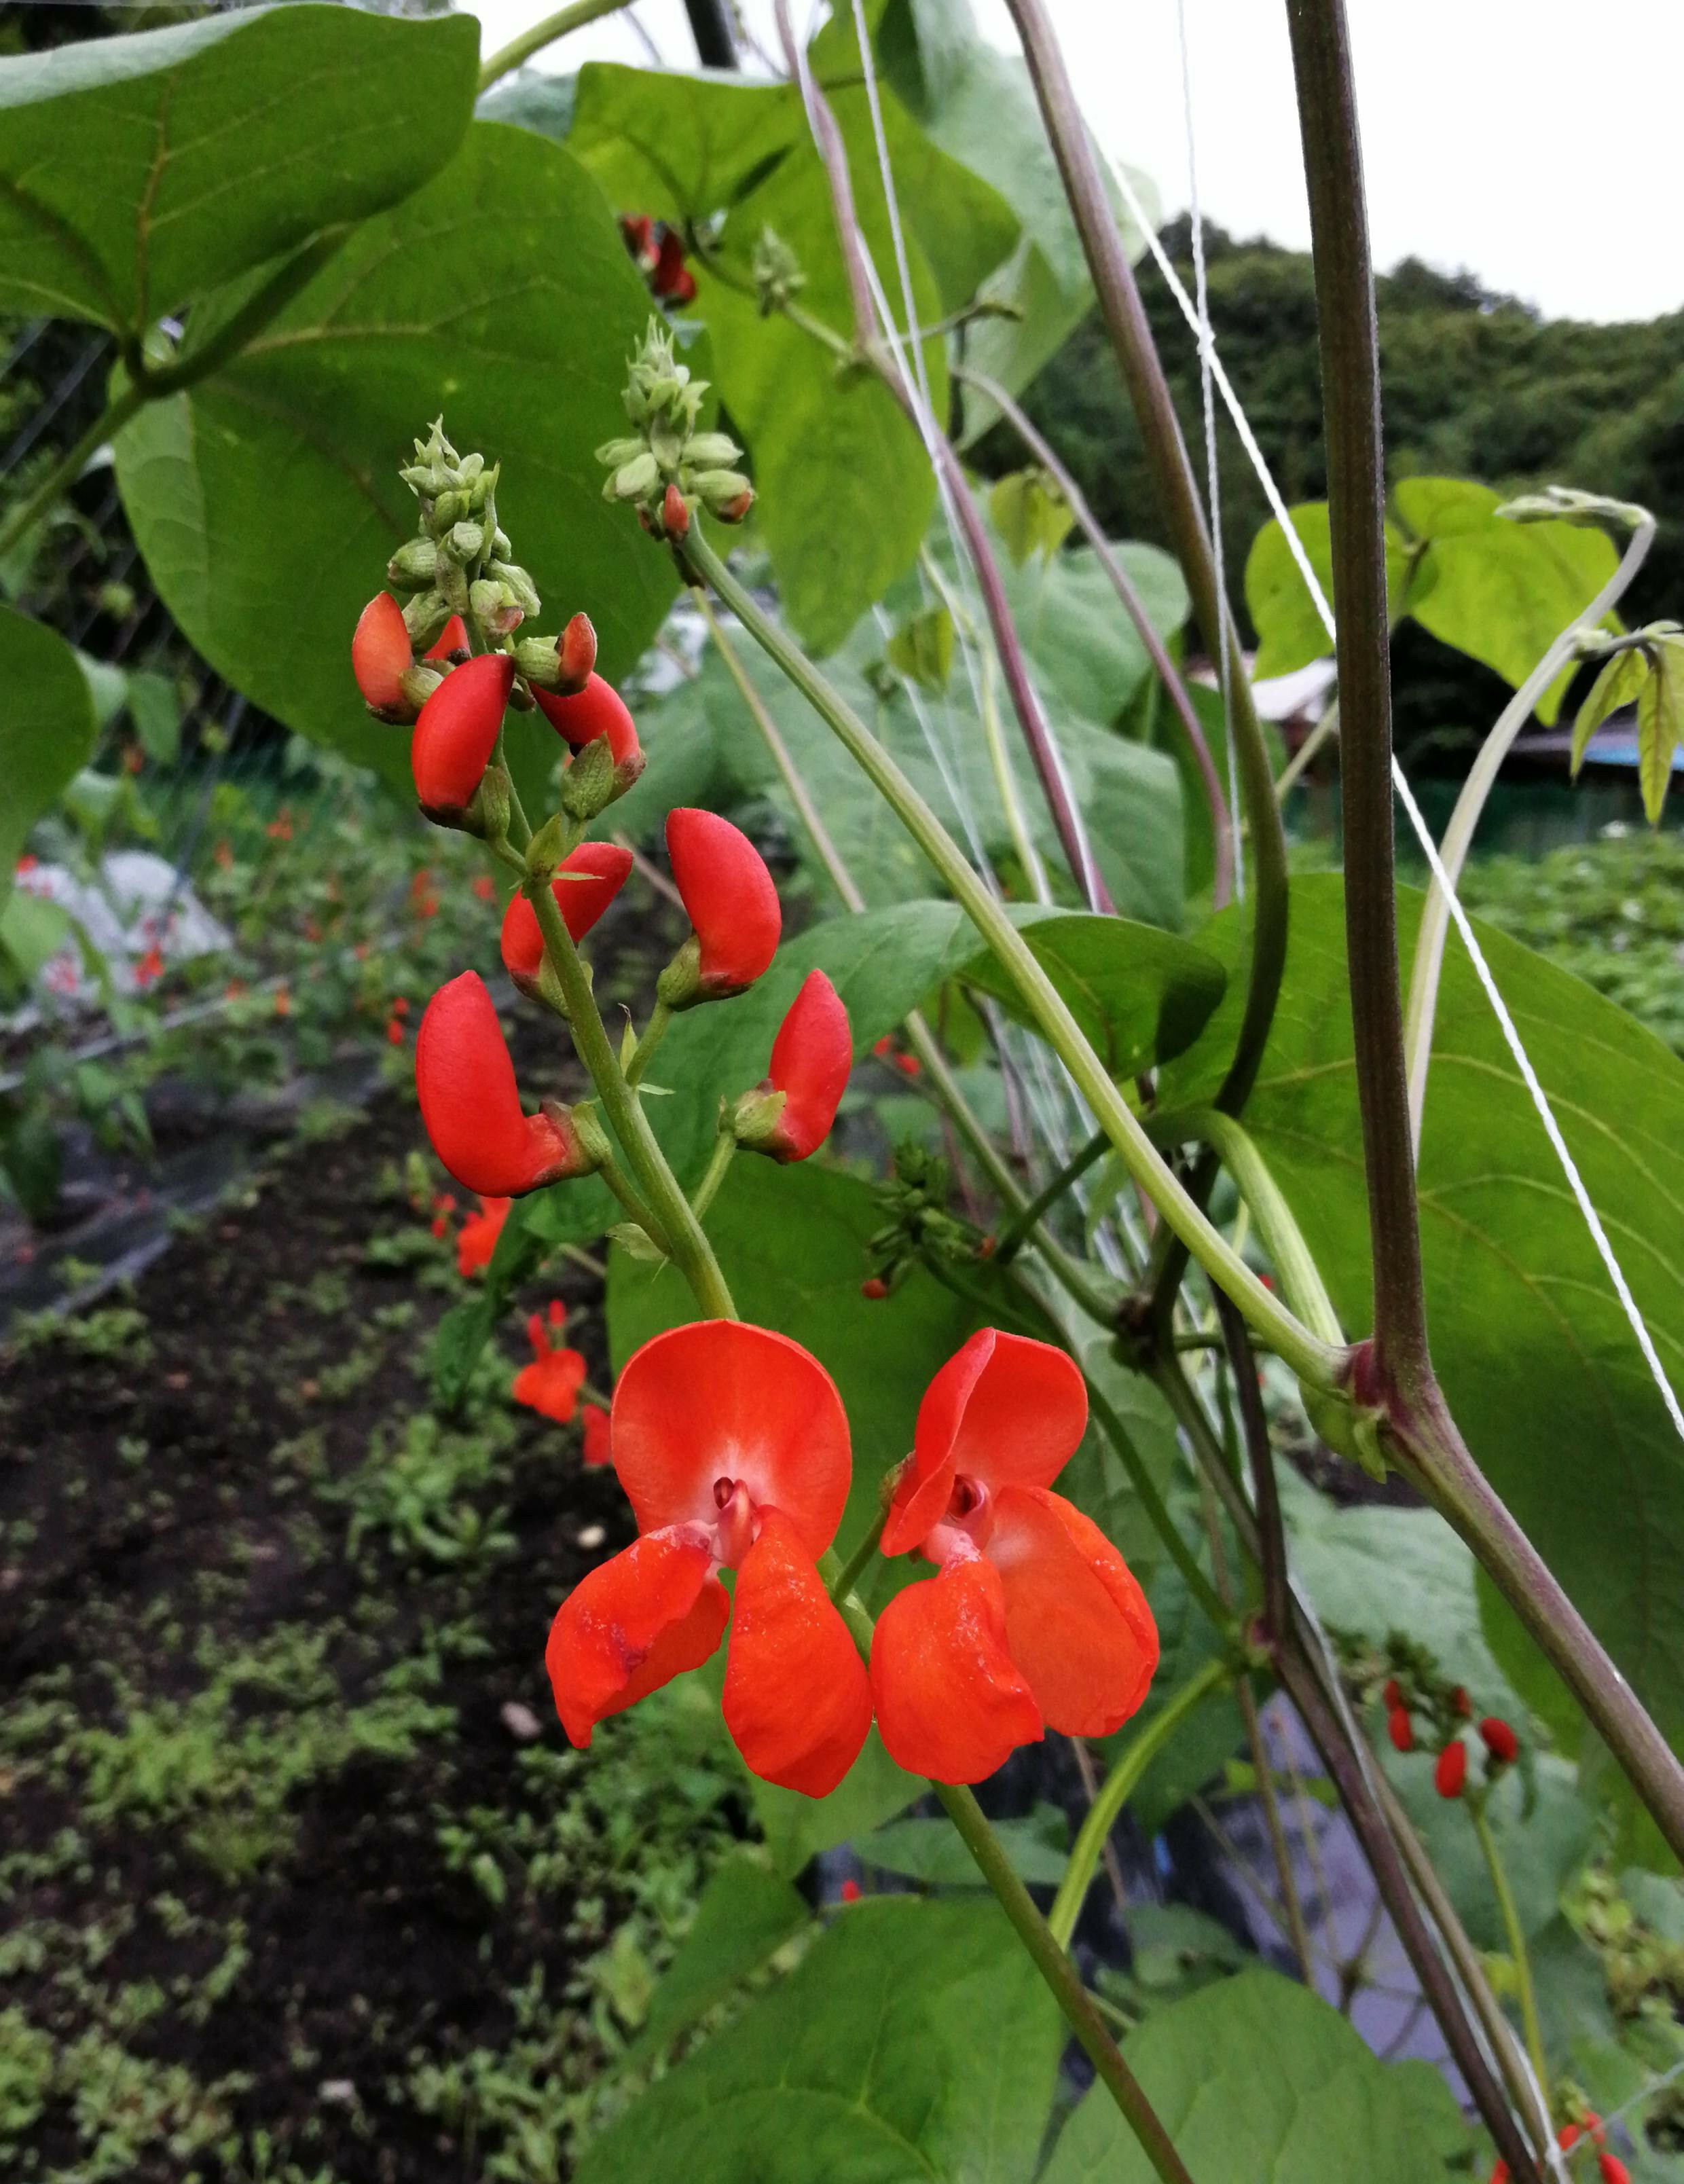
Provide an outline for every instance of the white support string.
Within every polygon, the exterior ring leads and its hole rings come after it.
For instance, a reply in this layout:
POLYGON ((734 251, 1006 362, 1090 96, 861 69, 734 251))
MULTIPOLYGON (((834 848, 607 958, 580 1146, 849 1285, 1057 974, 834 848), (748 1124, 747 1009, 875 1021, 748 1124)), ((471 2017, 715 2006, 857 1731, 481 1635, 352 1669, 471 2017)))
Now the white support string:
MULTIPOLYGON (((1605 1230, 1457 893, 1443 866, 1436 844, 1394 752, 1391 761, 1392 783, 1454 923, 1673 1424, 1684 1440, 1684 1413, 1605 1230)), ((1254 433, 1218 355, 1213 337, 1164 251, 1119 163, 1109 164, 1133 218, 1144 233, 1156 263, 1202 348, 1207 345, 1211 372, 1331 644, 1336 634, 1334 613, 1254 433)))
POLYGON ((1230 620, 1222 534, 1218 451, 1216 437, 1213 374, 1213 332, 1210 318, 1202 216, 1198 187, 1191 58, 1185 0, 1176 0, 1198 330, 1202 421, 1206 452, 1209 529, 1213 544, 1220 633, 1216 662, 1224 718, 1235 899, 1245 900, 1244 830, 1241 825, 1237 752, 1233 719, 1232 668, 1227 637, 1230 620))

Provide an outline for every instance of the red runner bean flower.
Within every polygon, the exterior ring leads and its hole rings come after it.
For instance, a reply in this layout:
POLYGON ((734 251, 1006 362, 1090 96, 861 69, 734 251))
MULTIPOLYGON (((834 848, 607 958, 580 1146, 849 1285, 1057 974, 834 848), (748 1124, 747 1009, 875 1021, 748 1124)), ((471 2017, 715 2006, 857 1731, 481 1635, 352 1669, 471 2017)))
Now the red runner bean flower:
POLYGON ((507 654, 483 655, 452 671, 423 706, 415 724, 411 747, 412 773, 421 808, 430 814, 451 815, 465 811, 472 801, 495 746, 513 683, 514 661, 507 654))
POLYGON ((767 1078, 739 1103, 737 1130, 740 1141, 785 1163, 806 1159, 828 1137, 852 1067, 852 1044, 846 1009, 824 972, 816 969, 808 974, 774 1039, 767 1078))
POLYGON ((486 1268, 490 1262, 512 1202, 507 1196, 480 1196, 478 1212, 467 1216, 457 1237, 456 1266, 459 1274, 466 1279, 486 1268))
POLYGON ((565 1316, 552 1305, 549 1320, 536 1312, 527 1318, 527 1333, 533 1351, 533 1362, 516 1374, 510 1390, 515 1401, 558 1423, 567 1424, 575 1416, 579 1390, 587 1373, 586 1360, 577 1350, 552 1343, 551 1332, 564 1324, 565 1316))
POLYGON ((611 1423, 609 1412, 599 1405, 588 1402, 583 1406, 581 1414, 583 1430, 583 1461, 587 1468, 605 1466, 611 1460, 611 1423))
POLYGON ((698 998, 721 999, 744 990, 762 974, 773 959, 781 935, 781 908, 774 883, 762 858, 745 834, 730 822, 709 811, 683 807, 670 811, 666 824, 666 839, 673 878, 699 944, 698 998))
POLYGON ((1498 1717, 1486 1717, 1478 1724, 1478 1733, 1493 1758, 1503 1763, 1513 1763, 1518 1755, 1519 1740, 1515 1731, 1507 1721, 1498 1717))
POLYGON ((352 638, 351 655, 354 679, 365 704, 377 712, 408 716, 410 709, 402 679, 412 666, 411 643, 402 610, 390 594, 382 591, 369 602, 360 616, 352 638))
MULTIPOLYGON (((612 844, 586 842, 576 848, 563 862, 551 887, 569 934, 576 943, 586 936, 610 905, 633 867, 631 851, 612 844)), ((501 958, 513 982, 525 992, 535 989, 543 962, 543 939, 535 910, 525 894, 517 893, 510 901, 503 922, 500 940, 501 958)))
POLYGON ((616 691, 601 676, 590 671, 582 689, 572 694, 548 692, 534 687, 532 694, 547 720, 574 749, 582 749, 605 735, 621 788, 628 788, 643 771, 644 758, 633 716, 616 691))
POLYGON ((438 638, 424 655, 426 660, 435 661, 448 659, 456 651, 467 652, 471 650, 470 639, 464 618, 460 615, 451 615, 438 638))
POLYGON ((1414 1738, 1412 1721, 1408 1711, 1400 1705, 1389 1710, 1387 1723, 1388 1734, 1394 1748, 1401 1753, 1407 1753, 1414 1750, 1414 1738))
POLYGON ((1401 1687, 1396 1678, 1389 1678, 1382 1687, 1382 1702, 1389 1712, 1402 1705, 1402 1696, 1401 1687))
POLYGON ((1447 1744, 1440 1753, 1435 1769, 1435 1787, 1441 1797, 1447 1800, 1453 1800, 1461 1797, 1467 1773, 1468 1753, 1466 1745, 1458 1737, 1447 1744))
POLYGON ((638 1522, 639 1539, 585 1578, 558 1610, 545 1655, 560 1717, 572 1742, 588 1746, 595 1724, 711 1656, 731 1623, 723 1691, 724 1722, 749 1768, 767 1780, 818 1797, 834 1789, 857 1756, 870 1724, 872 1699, 865 1668, 814 1564, 832 1542, 845 1506, 850 1475, 850 1429, 837 1389, 817 1360, 787 1337, 740 1322, 694 1323, 655 1337, 632 1357, 619 1378, 611 1409, 611 1460, 638 1522), (733 1599, 717 1580, 722 1567, 737 1570, 733 1599))
POLYGON ((438 990, 423 1016, 415 1050, 416 1085, 424 1126, 437 1156, 458 1184, 486 1197, 513 1197, 564 1177, 588 1172, 589 1163, 565 1113, 527 1116, 521 1110, 510 1057, 490 995, 478 973, 467 971, 438 990))
POLYGON ((1046 1725, 1068 1736, 1107 1736, 1129 1719, 1143 1702, 1158 1660, 1158 1635, 1142 1591, 1118 1551, 1080 1510, 1049 1490, 1085 1433, 1088 1396, 1079 1369, 1062 1349, 992 1329, 979 1332, 935 1374, 919 1407, 913 1452, 896 1486, 882 1542, 885 1554, 919 1550, 941 1573, 896 1595, 878 1622, 870 1663, 873 1692, 884 1744, 901 1767, 950 1783, 976 1781, 994 1772, 1018 1744, 1040 1740, 1046 1725))
MULTIPOLYGON (((1598 2145, 1604 2133, 1601 2116, 1589 2111, 1582 2122, 1570 2121, 1561 2126, 1557 2133, 1557 2146, 1564 2152, 1570 2151, 1586 2137, 1598 2145)), ((1603 2184, 1629 2184, 1629 2174, 1623 2164, 1614 2157, 1603 2154, 1598 2164, 1603 2184)), ((1491 2175, 1490 2184, 1510 2184, 1511 2173, 1505 2161, 1499 2159, 1491 2175)))

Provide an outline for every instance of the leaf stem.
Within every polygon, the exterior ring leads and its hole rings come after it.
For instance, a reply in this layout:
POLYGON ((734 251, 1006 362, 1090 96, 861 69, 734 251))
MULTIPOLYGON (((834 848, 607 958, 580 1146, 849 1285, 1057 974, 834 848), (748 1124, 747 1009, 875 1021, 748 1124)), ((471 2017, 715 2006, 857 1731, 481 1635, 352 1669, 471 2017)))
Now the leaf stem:
POLYGON ((737 1139, 729 1130, 722 1130, 717 1137, 708 1166, 690 1201, 692 1211, 699 1222, 703 1218, 722 1182, 737 1150, 737 1139))
POLYGON ((1231 1630, 1235 1620, 1176 1524, 1157 1485, 1115 1408, 1091 1377, 1085 1375, 1090 1408, 1117 1454, 1146 1516, 1163 1541, 1187 1588, 1217 1630, 1226 1633, 1231 1630))
POLYGON ((839 1605, 852 1592, 876 1552, 886 1524, 889 1510, 886 1502, 880 1508, 874 1520, 829 1587, 833 1602, 839 1605))
POLYGON ((683 547, 686 557, 813 706, 896 814, 1001 961, 1131 1174, 1217 1284, 1232 1295, 1250 1323, 1307 1383, 1319 1388, 1335 1389, 1343 1378, 1346 1354, 1310 1333, 1278 1297, 1265 1290, 1158 1156, 1142 1127, 1023 939, 891 756, 779 627, 768 618, 694 526, 683 547))
POLYGON ((1061 1949, 1068 1950, 1106 1842, 1120 1813, 1153 1761, 1190 1715, 1210 1696, 1232 1681, 1235 1672, 1231 1659, 1221 1655, 1206 1663, 1149 1720, 1120 1752, 1084 1819, 1046 1922, 1050 1932, 1061 1949))
MULTIPOLYGON (((1062 1947, 1040 1914, 969 1789, 936 1783, 935 1792, 1088 2056, 1163 2184, 1192 2184, 1192 2180, 1144 2091, 1112 2038, 1062 1947)), ((1096 1806, 1083 1825, 1085 1832, 1096 1806)))
POLYGON ((1547 2104, 1551 2082, 1546 2057, 1525 1938, 1508 1875, 1486 1812, 1483 1797, 1464 1800, 1487 1867, 1508 1939, 1515 1976, 1528 2053, 1537 2082, 1547 2104))
POLYGON ((481 68, 477 87, 480 97, 505 75, 517 69, 539 50, 572 31, 622 8, 628 0, 575 0, 545 17, 493 53, 481 68))
POLYGON ((1045 1216, 1110 1149, 1110 1139, 1105 1132, 1096 1133, 1049 1181, 1035 1197, 1015 1213, 1001 1236, 995 1256, 996 1265, 1007 1266, 1045 1216))

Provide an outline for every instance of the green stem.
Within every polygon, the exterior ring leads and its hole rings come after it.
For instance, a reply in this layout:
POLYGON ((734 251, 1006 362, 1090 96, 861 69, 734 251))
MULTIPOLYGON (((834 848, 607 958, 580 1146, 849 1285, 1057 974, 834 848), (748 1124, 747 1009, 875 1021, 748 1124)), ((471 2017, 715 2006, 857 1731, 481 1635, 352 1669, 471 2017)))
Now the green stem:
POLYGON ((1157 1531, 1190 1591, 1218 1630, 1227 1633, 1234 1621, 1177 1525, 1125 1427, 1112 1406, 1091 1378, 1086 1378, 1090 1408, 1116 1451, 1147 1517, 1157 1531))
POLYGON ((1511 1959, 1514 1964, 1527 2048, 1534 2073, 1546 2103, 1549 2101, 1550 2082, 1525 1938, 1508 1879, 1481 1800, 1470 1799, 1464 1802, 1488 1869, 1508 1938, 1511 1959))
POLYGON ((505 75, 516 70, 541 48, 572 31, 622 8, 628 0, 576 0, 543 19, 496 52, 482 65, 477 93, 482 96, 505 75))
POLYGON ((1064 1950, 1019 1880, 970 1790, 937 1783, 935 1791, 973 1857, 1163 2184, 1192 2184, 1192 2180, 1146 2094, 1116 2046, 1064 1950))
POLYGON ((657 998, 648 1022, 634 1049, 625 1072, 627 1084, 634 1088, 640 1084, 650 1060, 671 1025, 674 1013, 669 1006, 657 998))
POLYGON ((707 1168, 691 1200, 692 1211, 699 1222, 702 1219, 722 1182, 737 1150, 736 1138, 729 1131, 722 1131, 717 1138, 707 1168))
POLYGON ((861 1576, 876 1552, 887 1519, 888 1507, 884 1506, 830 1585, 831 1597, 839 1607, 854 1590, 861 1576))
POLYGON ((685 555, 818 712, 896 814, 1007 971, 1034 1018, 1135 1178, 1209 1274, 1302 1380, 1317 1388, 1335 1389, 1344 1376, 1344 1351, 1316 1337, 1258 1281, 1157 1155, 1142 1126, 1015 926, 985 888, 936 816, 881 744, 779 627, 767 617, 694 526, 683 547, 685 555))
POLYGON ((705 1312, 713 1317, 735 1319, 739 1315, 714 1252, 671 1169, 633 1091, 626 1082, 596 1005, 589 978, 569 933, 548 879, 527 878, 524 889, 538 917, 548 955, 566 1002, 572 1038, 604 1109, 631 1162, 655 1217, 666 1236, 668 1251, 705 1312))
POLYGON ((1286 1201, 1255 1143, 1241 1124, 1214 1108, 1154 1113, 1145 1125, 1154 1140, 1168 1146, 1192 1138, 1209 1145, 1227 1167, 1269 1254, 1286 1300, 1308 1328, 1329 1344, 1343 1344, 1342 1330, 1319 1270, 1286 1201))
POLYGON ((1083 1821, 1046 1922, 1049 1933, 1060 1949, 1067 1951, 1107 1841, 1123 1808, 1153 1761, 1186 1719, 1209 1696, 1232 1680, 1235 1672, 1230 1660, 1220 1656, 1207 1663, 1150 1719, 1118 1755, 1083 1821))
POLYGON ((658 1249, 672 1257, 671 1242, 661 1225, 611 1153, 600 1161, 596 1171, 629 1218, 642 1228, 658 1249))
POLYGON ((1096 1133, 1055 1175, 1029 1202, 1015 1213, 1001 1237, 995 1256, 996 1265, 1008 1265, 1045 1215, 1110 1149, 1110 1139, 1104 1132, 1096 1133))

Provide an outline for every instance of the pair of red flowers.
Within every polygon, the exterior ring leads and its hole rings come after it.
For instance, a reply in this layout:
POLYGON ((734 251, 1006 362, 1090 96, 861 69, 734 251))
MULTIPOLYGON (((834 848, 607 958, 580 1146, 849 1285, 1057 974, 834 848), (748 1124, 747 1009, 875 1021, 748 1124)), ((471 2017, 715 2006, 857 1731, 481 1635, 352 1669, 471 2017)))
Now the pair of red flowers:
MULTIPOLYGON (((495 1008, 481 978, 468 971, 438 990, 427 1006, 416 1042, 416 1082, 425 1128, 440 1160, 459 1184, 488 1196, 510 1197, 583 1171, 588 1165, 564 1114, 525 1114, 495 1008)), ((674 879, 692 924, 698 952, 694 1000, 728 998, 752 983, 773 960, 781 932, 781 911, 772 877, 753 844, 731 822, 703 810, 678 809, 668 815, 666 840, 674 879)), ((785 1162, 806 1158, 828 1135, 850 1070, 851 1043, 846 1011, 828 978, 810 972, 774 1040, 762 1092, 783 1096, 759 1148, 785 1162)), ((551 885, 571 937, 578 941, 602 915, 631 870, 631 853, 611 844, 586 842, 567 857, 551 885)), ((524 991, 535 989, 542 965, 543 941, 532 904, 516 894, 505 916, 500 952, 511 978, 524 991)))
MULTIPOLYGON (((1598 2150, 1598 2174, 1600 2184, 1631 2184, 1630 2172, 1622 2160, 1602 2149, 1605 2130, 1599 2115, 1588 2112, 1582 2121, 1563 2124, 1557 2134, 1557 2145, 1563 2152, 1570 2151, 1586 2141, 1598 2150)), ((1489 2184, 1509 2184, 1510 2172, 1506 2163, 1499 2159, 1492 2175, 1489 2184)))
POLYGON ((918 1551, 940 1573, 896 1594, 878 1621, 867 1671, 816 1566, 840 1524, 851 1477, 849 1424, 836 1387, 815 1357, 786 1337, 743 1323, 715 1321, 686 1325, 649 1341, 626 1365, 612 1400, 609 1453, 638 1523, 638 1540, 586 1577, 558 1611, 545 1654, 559 1714, 572 1741, 588 1745, 595 1724, 714 1654, 729 1623, 723 1719, 748 1767, 767 1780, 818 1797, 835 1788, 859 1752, 874 1713, 888 1752, 907 1770, 953 1783, 981 1780, 1048 1727, 1074 1736, 1107 1735, 1139 1708, 1157 1662, 1157 1634, 1142 1592, 1116 1549, 1077 1508, 1049 1489, 1086 1428, 1086 1388, 1073 1360, 1056 1347, 990 1329, 975 1334, 934 1376, 918 1410, 913 1452, 901 1469, 882 1544, 890 1555, 918 1551), (731 1596, 718 1579, 725 1568, 736 1572, 731 1596))

